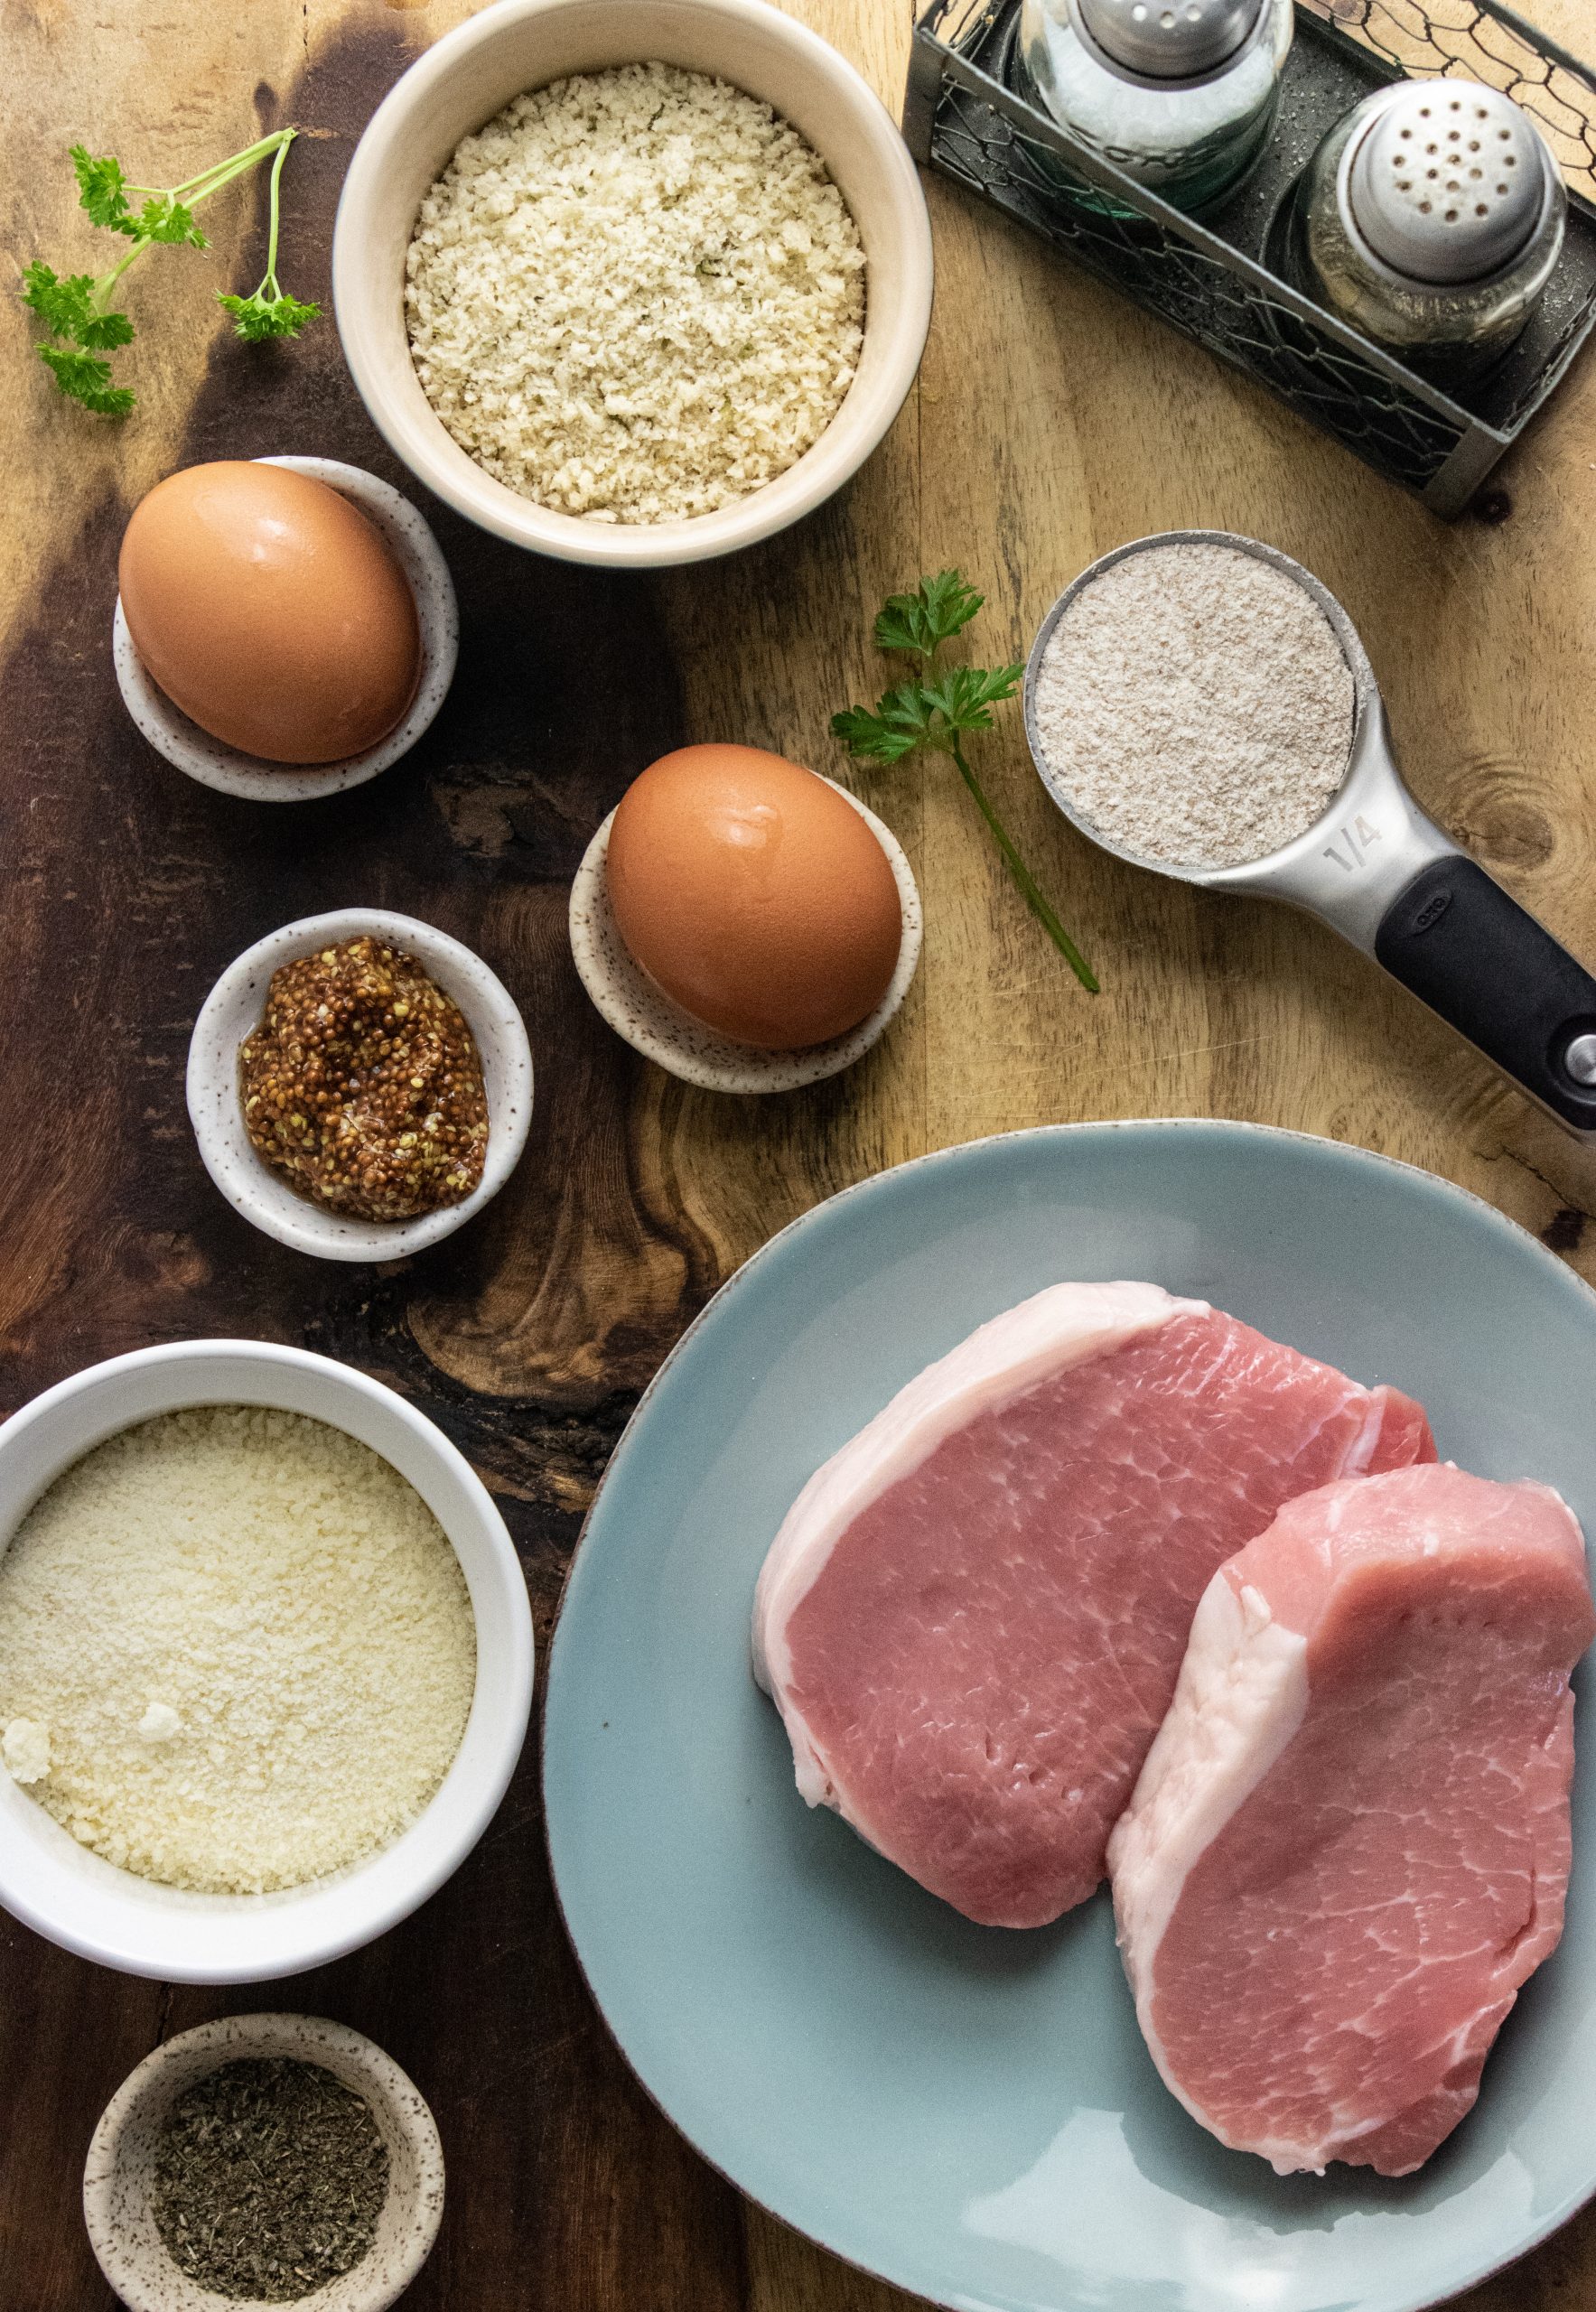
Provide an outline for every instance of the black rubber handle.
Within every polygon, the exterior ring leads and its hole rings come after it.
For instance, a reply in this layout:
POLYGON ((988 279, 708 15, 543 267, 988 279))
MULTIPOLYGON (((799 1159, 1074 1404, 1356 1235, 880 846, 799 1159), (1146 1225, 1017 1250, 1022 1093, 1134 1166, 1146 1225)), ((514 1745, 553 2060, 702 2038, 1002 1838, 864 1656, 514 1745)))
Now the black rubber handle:
POLYGON ((1579 1038, 1596 1035, 1596 979, 1474 861, 1460 854, 1433 862, 1422 870, 1389 906, 1377 929, 1374 953, 1381 965, 1563 1122, 1577 1131, 1596 1131, 1596 1084, 1581 1083, 1565 1064, 1569 1049, 1579 1038))

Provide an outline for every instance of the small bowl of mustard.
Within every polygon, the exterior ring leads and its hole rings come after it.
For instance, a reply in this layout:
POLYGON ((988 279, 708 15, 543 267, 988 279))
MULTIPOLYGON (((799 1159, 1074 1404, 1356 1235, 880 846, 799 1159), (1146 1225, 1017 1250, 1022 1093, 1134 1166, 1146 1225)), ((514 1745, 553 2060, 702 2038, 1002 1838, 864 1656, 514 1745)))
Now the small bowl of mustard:
POLYGON ((388 910, 352 909, 302 919, 274 932, 244 952, 219 979, 194 1024, 187 1067, 187 1102, 202 1162, 220 1192, 256 1227, 298 1250, 331 1260, 380 1262, 410 1254, 443 1239, 472 1217, 507 1181, 526 1146, 533 1106, 533 1059, 519 1010, 502 983, 471 950, 431 925, 388 910))

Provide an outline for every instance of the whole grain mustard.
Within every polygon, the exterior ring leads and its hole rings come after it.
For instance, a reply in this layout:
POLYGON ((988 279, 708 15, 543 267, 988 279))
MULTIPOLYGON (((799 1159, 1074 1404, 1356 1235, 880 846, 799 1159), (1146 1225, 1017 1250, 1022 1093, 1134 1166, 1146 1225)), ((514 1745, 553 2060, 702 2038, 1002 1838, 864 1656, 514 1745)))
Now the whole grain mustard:
POLYGON ((462 1012, 411 956, 363 934, 281 966, 272 977, 261 1021, 240 1049, 240 1092, 249 1139, 260 1156, 299 1193, 329 1209, 372 1220, 406 1219, 461 1201, 481 1181, 489 1129, 486 1091, 477 1046, 462 1012))

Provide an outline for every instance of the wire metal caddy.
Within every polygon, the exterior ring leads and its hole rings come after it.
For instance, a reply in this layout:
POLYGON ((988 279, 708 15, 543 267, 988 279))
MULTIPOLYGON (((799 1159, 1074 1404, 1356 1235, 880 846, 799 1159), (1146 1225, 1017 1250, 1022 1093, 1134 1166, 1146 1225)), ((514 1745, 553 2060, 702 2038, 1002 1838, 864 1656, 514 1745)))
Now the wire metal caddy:
POLYGON ((1547 401, 1596 324, 1596 74, 1495 0, 1296 0, 1297 26, 1272 140, 1249 179, 1200 219, 1185 215, 1141 186, 1020 94, 1013 75, 1021 0, 930 0, 916 24, 901 125, 914 156, 1037 231, 1053 246, 1239 369, 1448 519, 1459 514, 1547 401), (1372 89, 1403 77, 1476 80, 1507 91, 1529 112, 1550 141, 1571 192, 1568 230, 1557 268, 1527 329, 1486 377, 1451 387, 1428 379, 1320 305, 1283 275, 1285 228, 1296 182, 1323 133, 1372 89))

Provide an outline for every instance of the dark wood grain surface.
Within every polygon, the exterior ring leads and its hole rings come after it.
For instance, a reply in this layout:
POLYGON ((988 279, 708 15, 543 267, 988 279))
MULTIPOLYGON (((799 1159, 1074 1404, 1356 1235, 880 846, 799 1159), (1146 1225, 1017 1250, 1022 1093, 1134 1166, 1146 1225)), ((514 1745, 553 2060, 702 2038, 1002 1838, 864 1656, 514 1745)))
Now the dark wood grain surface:
MULTIPOLYGON (((1593 1170, 1438 1027, 1314 926, 1141 879, 1087 850, 1048 808, 1012 729, 987 750, 992 780, 1103 971, 1104 998, 1081 999, 1004 887, 956 787, 919 772, 865 788, 910 846, 929 908, 922 979, 888 1044, 846 1077, 786 1100, 738 1104, 688 1093, 630 1055, 586 1006, 565 944, 566 885, 592 830, 649 759, 691 738, 740 737, 836 769, 825 716, 874 684, 867 620, 882 591, 952 558, 989 586, 988 648, 1017 657, 1053 592, 1098 550, 1141 531, 1196 522, 1252 530, 1302 555, 1341 592, 1368 637, 1423 798, 1570 940, 1596 955, 1588 772, 1596 698, 1589 652, 1596 394, 1582 374, 1505 479, 1509 519, 1445 531, 1269 404, 999 224, 936 190, 939 310, 920 385, 886 447, 850 490, 791 536, 726 564, 659 579, 610 579, 527 557, 465 527, 406 480, 362 414, 327 323, 294 347, 244 349, 221 332, 208 294, 258 276, 258 196, 218 208, 213 275, 196 266, 138 350, 143 407, 118 433, 51 399, 11 299, 5 318, 11 505, 0 581, 5 673, 0 722, 0 1403, 7 1410, 84 1363, 152 1341, 238 1333, 299 1343, 356 1362, 422 1403, 483 1471, 516 1535, 545 1647, 583 1513, 630 1405, 681 1328, 735 1264, 793 1213, 886 1163, 988 1130, 1096 1114, 1208 1113, 1258 1117, 1380 1146, 1476 1187, 1596 1275, 1593 1170), (119 706, 107 649, 117 540, 137 495, 176 464, 275 451, 346 458, 413 490, 434 523, 460 588, 464 639, 455 690, 428 739, 379 782, 313 806, 257 807, 191 785, 149 752, 119 706), (422 915, 481 951, 523 1007, 538 1070, 531 1146, 511 1185, 477 1224, 418 1260, 360 1271, 301 1258, 251 1230, 209 1186, 186 1123, 182 1072, 193 1015, 219 971, 248 942, 300 914, 363 901, 422 915)), ((588 2000, 559 1925, 542 1843, 535 1739, 502 1812, 468 1864, 415 1917, 360 1954, 290 1983, 216 1993, 136 1982, 72 1960, 0 1916, 0 2312, 97 2312, 107 2303, 78 2213, 82 2158, 95 2119, 126 2072, 163 2037, 214 2014, 266 2005, 317 2010, 367 2030, 413 2074, 437 2113, 450 2172, 443 2238, 407 2303, 448 2312, 884 2312, 905 2302, 753 2211, 688 2150, 631 2081, 588 2000)), ((385 87, 468 1, 260 0, 211 15, 144 0, 0 0, 11 91, 7 247, 86 264, 61 151, 77 135, 173 179, 283 119, 306 127, 286 176, 289 285, 324 297, 331 212, 352 143, 385 87)), ((1582 2219, 1479 2306, 1596 2307, 1596 2228, 1582 2219)), ((909 28, 900 0, 807 0, 797 6, 896 96, 909 28)))
MULTIPOLYGON (((523 1554, 543 1646, 583 1506, 638 1389, 716 1274, 714 1257, 639 1169, 630 1121, 639 1063, 591 1019, 565 946, 565 887, 588 835, 636 767, 685 736, 678 682, 649 590, 533 561, 429 508, 461 590, 464 645, 453 695, 423 747, 384 779, 328 804, 269 810, 219 796, 171 773, 141 742, 119 704, 106 645, 126 498, 105 489, 39 582, 9 665, 0 854, 7 862, 3 1019, 5 1401, 12 1406, 84 1362, 149 1341, 238 1333, 301 1343, 353 1361, 425 1403, 492 1483, 523 1554), (359 1273, 295 1256, 234 1216, 202 1174, 183 1107, 186 1042, 198 1001, 238 949, 283 920, 353 900, 425 916, 486 955, 521 1004, 540 1067, 531 1147, 515 1181, 481 1223, 428 1257, 359 1273), (661 1263, 673 1285, 649 1308, 603 1309, 605 1260, 661 1263), (600 744, 588 709, 606 701, 600 744)), ((140 1983, 74 1961, 0 1916, 0 2302, 14 2312, 107 2303, 78 2214, 82 2158, 95 2118, 126 2071, 163 2037, 216 2013, 289 2004, 367 2030, 421 2082, 443 2129, 451 2180, 443 2237, 411 2300, 418 2307, 647 2302, 694 2311, 745 2300, 737 2196, 696 2161, 632 2084, 585 1999, 556 1917, 542 1846, 535 1741, 490 1836, 436 1900, 372 1949, 287 1985, 218 1993, 140 1983)), ((265 357, 219 338, 171 462, 294 449, 346 459, 403 482, 346 383, 332 331, 265 357)), ((260 107, 334 132, 301 146, 291 184, 296 278, 324 280, 331 217, 350 142, 403 58, 382 23, 331 42, 298 86, 260 107)))

